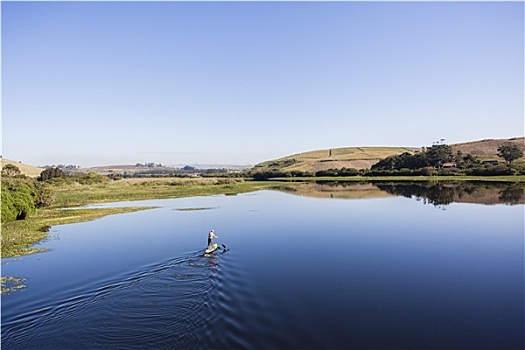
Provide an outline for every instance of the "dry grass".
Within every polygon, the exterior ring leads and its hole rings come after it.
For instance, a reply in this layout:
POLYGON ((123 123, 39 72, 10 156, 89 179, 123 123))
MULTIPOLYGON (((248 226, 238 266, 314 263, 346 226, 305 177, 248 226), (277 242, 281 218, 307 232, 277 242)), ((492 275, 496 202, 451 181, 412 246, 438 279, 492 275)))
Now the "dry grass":
POLYGON ((358 159, 354 160, 339 160, 317 161, 310 161, 298 163, 288 167, 282 169, 286 171, 307 171, 311 173, 314 173, 318 171, 332 169, 351 168, 358 169, 367 169, 380 160, 378 159, 358 159))
POLYGON ((279 159, 278 161, 284 161, 290 159, 297 161, 293 164, 288 166, 282 167, 281 171, 306 171, 315 173, 316 171, 332 169, 339 169, 344 167, 358 169, 369 169, 372 165, 389 156, 398 155, 405 152, 412 153, 417 150, 415 148, 397 147, 346 147, 344 148, 337 148, 313 151, 301 153, 279 159))
MULTIPOLYGON (((472 142, 451 145, 454 151, 455 152, 460 151, 464 154, 470 154, 483 160, 503 160, 496 154, 498 153, 497 149, 501 146, 510 143, 518 146, 525 152, 525 137, 518 137, 520 138, 504 139, 490 139, 472 142)), ((521 158, 519 161, 525 161, 525 158, 521 158)))
POLYGON ((30 177, 38 177, 45 169, 26 164, 7 159, 2 158, 1 161, 1 166, 3 167, 4 165, 11 164, 19 168, 22 174, 23 174, 30 177))
POLYGON ((293 158, 300 161, 317 160, 315 161, 328 160, 352 160, 375 159, 382 159, 392 155, 396 155, 405 152, 413 153, 415 149, 400 147, 346 147, 344 148, 337 148, 305 152, 282 158, 283 159, 293 158))
POLYGON ((252 191, 269 186, 267 183, 259 182, 248 182, 238 178, 150 178, 148 179, 126 179, 104 183, 88 185, 77 185, 79 184, 57 186, 54 189, 57 196, 55 207, 69 207, 97 203, 169 198, 218 194, 231 194, 252 191))

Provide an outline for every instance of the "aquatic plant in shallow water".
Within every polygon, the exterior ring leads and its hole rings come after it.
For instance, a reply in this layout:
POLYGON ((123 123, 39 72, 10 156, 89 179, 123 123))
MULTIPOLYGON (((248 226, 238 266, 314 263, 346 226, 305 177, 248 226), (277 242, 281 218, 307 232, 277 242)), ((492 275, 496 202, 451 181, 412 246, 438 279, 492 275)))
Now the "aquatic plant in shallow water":
POLYGON ((9 277, 1 277, 1 294, 4 294, 15 291, 20 290, 26 287, 26 285, 22 283, 27 279, 23 278, 18 278, 11 276, 7 276, 9 277))
POLYGON ((178 208, 173 210, 182 211, 194 211, 209 210, 216 209, 219 207, 191 207, 187 208, 178 208))

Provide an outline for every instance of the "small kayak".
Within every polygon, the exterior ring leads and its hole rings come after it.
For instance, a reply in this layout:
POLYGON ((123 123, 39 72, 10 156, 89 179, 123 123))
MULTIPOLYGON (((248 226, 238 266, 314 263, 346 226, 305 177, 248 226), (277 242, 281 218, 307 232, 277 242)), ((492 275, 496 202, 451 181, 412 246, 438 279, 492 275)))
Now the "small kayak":
POLYGON ((205 250, 205 254, 209 254, 213 252, 219 248, 219 245, 218 244, 214 244, 212 245, 205 250))

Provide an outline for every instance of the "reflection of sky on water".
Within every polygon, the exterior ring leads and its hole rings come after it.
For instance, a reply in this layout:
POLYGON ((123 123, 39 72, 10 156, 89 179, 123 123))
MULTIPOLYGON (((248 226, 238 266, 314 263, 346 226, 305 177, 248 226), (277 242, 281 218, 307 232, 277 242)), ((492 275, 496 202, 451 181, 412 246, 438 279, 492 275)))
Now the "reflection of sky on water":
MULTIPOLYGON (((524 216, 523 205, 498 205, 494 206, 454 203, 437 208, 403 196, 353 200, 292 196, 278 191, 261 191, 237 196, 217 196, 135 202, 130 204, 159 207, 150 210, 106 217, 94 221, 55 227, 50 231, 54 238, 42 244, 51 252, 14 259, 3 259, 2 274, 27 278, 25 291, 11 293, 2 301, 2 320, 8 336, 11 322, 19 315, 55 307, 65 300, 78 297, 83 304, 82 295, 111 286, 98 308, 122 298, 130 303, 148 303, 148 296, 136 294, 134 281, 150 295, 152 304, 169 297, 166 293, 179 283, 188 282, 184 290, 206 298, 220 317, 210 317, 211 338, 219 339, 215 345, 226 348, 241 344, 253 347, 342 347, 352 341, 359 347, 378 347, 382 345, 427 348, 454 344, 458 347, 503 346, 512 347, 523 343, 523 322, 524 216), (226 244, 230 251, 205 261, 202 256, 210 228, 220 237, 215 242, 226 244), (210 286, 192 276, 208 275, 215 280, 210 286), (215 208, 211 210, 176 210, 181 208, 215 208), (235 334, 235 340, 223 334, 235 334), (158 278, 150 271, 159 270, 158 278)), ((153 308, 149 317, 161 322, 175 322, 179 328, 184 319, 158 319, 169 316, 153 308)), ((45 311, 41 319, 35 315, 36 330, 45 333, 45 311)), ((54 329, 75 323, 59 314, 54 329)), ((93 324, 94 329, 84 328, 82 333, 103 332, 93 324)), ((32 329, 26 329, 24 334, 30 344, 32 329)), ((116 329, 117 334, 125 334, 127 329, 116 329)), ((206 308, 200 311, 206 319, 206 308)))

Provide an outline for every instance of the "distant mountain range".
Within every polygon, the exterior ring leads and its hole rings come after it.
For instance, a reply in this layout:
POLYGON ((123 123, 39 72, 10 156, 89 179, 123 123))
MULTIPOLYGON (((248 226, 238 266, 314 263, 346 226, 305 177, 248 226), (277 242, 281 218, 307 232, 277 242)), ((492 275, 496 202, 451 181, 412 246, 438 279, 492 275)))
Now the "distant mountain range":
MULTIPOLYGON (((405 152, 413 153, 422 149, 411 147, 344 147, 310 151, 296 154, 273 160, 266 161, 258 164, 251 169, 255 171, 278 170, 283 172, 300 171, 316 172, 322 170, 346 168, 363 169, 369 168, 380 160, 389 156, 401 154, 405 152)), ((497 148, 504 144, 511 143, 516 145, 525 151, 525 136, 507 139, 488 139, 450 145, 455 153, 460 150, 463 154, 471 154, 481 160, 502 160, 497 155, 497 148)), ((91 171, 102 174, 107 174, 111 172, 134 171, 142 171, 151 169, 151 167, 132 165, 109 165, 77 170, 85 172, 91 171)), ((23 174, 36 178, 44 169, 42 168, 2 158, 1 165, 12 164, 17 166, 23 174)), ((215 165, 208 168, 230 168, 234 169, 249 168, 245 166, 223 166, 215 165)), ((204 165, 192 165, 197 168, 206 169, 204 165)), ((170 169, 168 166, 159 168, 170 169)))

